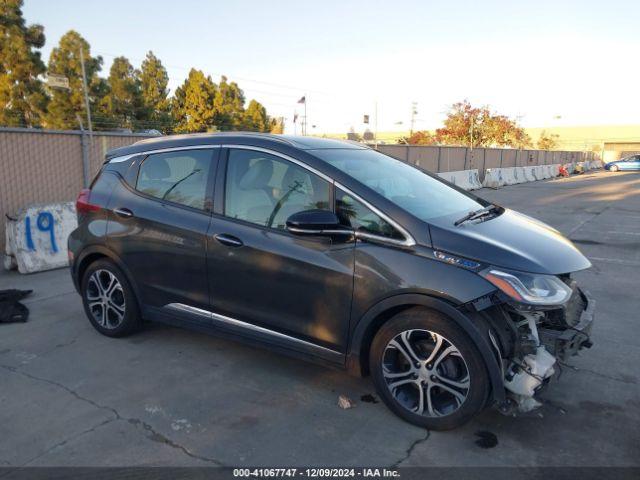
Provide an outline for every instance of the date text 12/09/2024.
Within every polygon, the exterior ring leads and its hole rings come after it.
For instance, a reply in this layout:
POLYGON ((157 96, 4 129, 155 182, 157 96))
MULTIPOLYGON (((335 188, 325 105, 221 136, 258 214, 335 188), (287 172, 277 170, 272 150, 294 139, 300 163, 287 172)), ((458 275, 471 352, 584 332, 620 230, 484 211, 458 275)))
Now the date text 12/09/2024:
POLYGON ((304 478, 392 478, 401 476, 397 470, 384 468, 253 468, 233 469, 233 477, 238 478, 276 478, 280 477, 289 478, 293 478, 297 477, 304 478))

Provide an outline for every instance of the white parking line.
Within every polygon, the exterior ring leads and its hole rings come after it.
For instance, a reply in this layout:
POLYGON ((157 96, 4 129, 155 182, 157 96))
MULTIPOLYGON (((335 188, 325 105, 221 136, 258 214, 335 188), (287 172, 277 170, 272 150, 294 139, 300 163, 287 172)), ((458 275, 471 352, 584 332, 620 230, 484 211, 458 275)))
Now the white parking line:
POLYGON ((591 260, 599 261, 618 264, 624 265, 635 266, 640 266, 640 261, 628 260, 624 260, 611 258, 593 257, 587 257, 591 260))
POLYGON ((611 234, 620 234, 625 235, 640 236, 640 232, 635 232, 617 231, 609 231, 606 233, 611 234))

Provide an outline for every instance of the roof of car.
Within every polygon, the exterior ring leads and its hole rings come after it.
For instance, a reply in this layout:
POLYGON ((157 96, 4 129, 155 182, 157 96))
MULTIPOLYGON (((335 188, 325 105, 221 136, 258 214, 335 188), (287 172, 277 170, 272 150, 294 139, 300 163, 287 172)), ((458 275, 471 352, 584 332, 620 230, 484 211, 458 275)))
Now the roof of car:
POLYGON ((249 132, 218 132, 216 133, 205 133, 161 136, 142 140, 128 146, 114 149, 108 152, 106 156, 107 159, 144 152, 150 150, 211 144, 223 144, 232 143, 251 144, 254 139, 256 146, 262 146, 266 144, 277 145, 283 145, 304 150, 341 148, 356 149, 369 148, 356 142, 317 137, 284 135, 249 132))

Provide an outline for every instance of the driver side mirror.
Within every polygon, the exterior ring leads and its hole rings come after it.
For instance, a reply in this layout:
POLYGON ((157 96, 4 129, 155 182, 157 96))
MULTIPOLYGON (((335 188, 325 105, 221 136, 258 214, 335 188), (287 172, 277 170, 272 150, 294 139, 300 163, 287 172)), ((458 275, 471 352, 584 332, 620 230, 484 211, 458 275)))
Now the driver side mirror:
POLYGON ((286 229, 293 234, 300 235, 349 235, 353 234, 353 230, 342 225, 339 219, 335 213, 327 210, 307 210, 292 214, 286 221, 286 229))

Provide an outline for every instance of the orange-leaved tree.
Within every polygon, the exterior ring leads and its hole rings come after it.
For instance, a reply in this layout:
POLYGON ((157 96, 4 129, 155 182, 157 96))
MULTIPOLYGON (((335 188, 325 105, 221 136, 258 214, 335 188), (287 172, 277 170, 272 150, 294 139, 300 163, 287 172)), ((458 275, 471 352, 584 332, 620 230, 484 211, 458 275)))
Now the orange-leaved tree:
POLYGON ((425 130, 423 131, 418 131, 414 132, 408 137, 403 137, 397 142, 403 144, 416 145, 437 145, 437 138, 430 132, 425 130))
POLYGON ((525 148, 531 145, 531 140, 522 127, 515 121, 506 116, 493 113, 488 106, 473 107, 467 99, 452 105, 444 122, 444 126, 436 130, 435 138, 438 144, 474 147, 504 147, 525 148))

